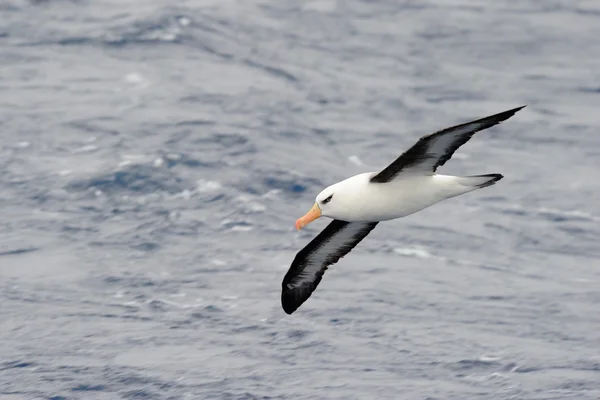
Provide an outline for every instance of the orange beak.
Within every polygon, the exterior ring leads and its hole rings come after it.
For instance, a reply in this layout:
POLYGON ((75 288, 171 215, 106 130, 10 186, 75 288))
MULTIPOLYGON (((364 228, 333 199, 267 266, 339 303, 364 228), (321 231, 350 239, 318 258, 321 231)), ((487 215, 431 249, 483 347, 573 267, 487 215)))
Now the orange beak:
POLYGON ((302 217, 297 220, 295 225, 297 230, 299 230, 313 221, 322 216, 321 211, 317 203, 315 203, 311 209, 310 211, 309 211, 302 217))

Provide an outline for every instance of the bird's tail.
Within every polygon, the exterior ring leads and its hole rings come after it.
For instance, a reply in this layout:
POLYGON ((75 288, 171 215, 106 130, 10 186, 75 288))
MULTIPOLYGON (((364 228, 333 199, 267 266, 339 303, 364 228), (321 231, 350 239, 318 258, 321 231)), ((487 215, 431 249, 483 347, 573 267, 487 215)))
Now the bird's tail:
POLYGON ((490 186, 494 184, 498 181, 504 177, 500 174, 486 174, 484 175, 480 175, 461 177, 459 179, 459 183, 462 185, 475 188, 482 188, 490 186))

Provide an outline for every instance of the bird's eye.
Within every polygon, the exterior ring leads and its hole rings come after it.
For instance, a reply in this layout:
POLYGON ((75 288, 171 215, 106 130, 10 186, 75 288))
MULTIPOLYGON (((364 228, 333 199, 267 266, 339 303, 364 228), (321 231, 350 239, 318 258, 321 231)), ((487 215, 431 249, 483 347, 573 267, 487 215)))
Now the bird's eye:
POLYGON ((332 194, 322 201, 322 204, 326 204, 330 202, 333 196, 333 194, 332 194))

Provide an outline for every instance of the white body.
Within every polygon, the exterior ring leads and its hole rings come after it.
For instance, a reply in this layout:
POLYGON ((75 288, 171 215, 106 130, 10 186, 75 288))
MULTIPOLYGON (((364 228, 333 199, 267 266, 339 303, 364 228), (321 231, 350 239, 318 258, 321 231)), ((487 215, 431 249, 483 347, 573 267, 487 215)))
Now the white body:
POLYGON ((370 183, 370 179, 375 173, 371 172, 356 175, 327 188, 317 196, 317 202, 333 193, 334 197, 330 203, 321 207, 323 216, 351 222, 382 221, 398 218, 417 212, 442 200, 457 196, 478 189, 477 185, 489 180, 489 176, 485 178, 471 177, 461 177, 435 174, 431 175, 418 175, 408 174, 386 183, 370 183))

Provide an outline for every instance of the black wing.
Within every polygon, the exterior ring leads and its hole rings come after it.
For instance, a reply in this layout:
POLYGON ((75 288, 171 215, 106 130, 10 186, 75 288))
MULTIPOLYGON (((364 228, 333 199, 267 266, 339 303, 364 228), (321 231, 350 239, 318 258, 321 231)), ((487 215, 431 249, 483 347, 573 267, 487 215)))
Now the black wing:
POLYGON ((350 252, 356 245, 374 229, 378 222, 347 222, 334 219, 323 231, 297 254, 290 268, 283 279, 281 300, 284 311, 288 314, 292 314, 304 302, 309 298, 321 280, 324 273, 328 267, 350 252))
POLYGON ((455 151, 464 144, 477 132, 491 127, 511 117, 518 111, 526 106, 522 106, 517 108, 470 122, 445 129, 422 137, 419 141, 387 167, 372 177, 369 181, 377 183, 383 183, 391 181, 403 170, 419 173, 428 174, 433 174, 439 166, 441 166, 450 159, 455 151))

